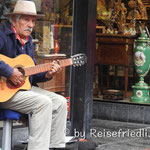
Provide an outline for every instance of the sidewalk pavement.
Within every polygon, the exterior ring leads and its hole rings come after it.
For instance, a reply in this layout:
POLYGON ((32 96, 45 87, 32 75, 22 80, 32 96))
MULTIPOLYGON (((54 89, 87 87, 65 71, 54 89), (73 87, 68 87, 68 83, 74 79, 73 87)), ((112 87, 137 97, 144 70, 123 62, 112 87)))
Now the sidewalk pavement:
MULTIPOLYGON (((92 127, 90 131, 90 135, 93 141, 97 143, 98 147, 94 150, 150 150, 150 125, 146 124, 129 123, 116 121, 112 121, 96 119, 93 119, 92 122, 92 127)), ((28 137, 28 128, 26 127, 21 127, 17 128, 14 128, 13 131, 13 137, 12 146, 17 145, 21 143, 21 141, 25 141, 28 137)), ((1 148, 2 136, 2 130, 0 130, 0 146, 1 148)))
POLYGON ((92 126, 94 134, 92 132, 92 138, 96 143, 97 141, 98 147, 95 149, 98 150, 150 150, 150 125, 144 124, 130 123, 114 121, 102 120, 97 119, 93 119, 92 126))

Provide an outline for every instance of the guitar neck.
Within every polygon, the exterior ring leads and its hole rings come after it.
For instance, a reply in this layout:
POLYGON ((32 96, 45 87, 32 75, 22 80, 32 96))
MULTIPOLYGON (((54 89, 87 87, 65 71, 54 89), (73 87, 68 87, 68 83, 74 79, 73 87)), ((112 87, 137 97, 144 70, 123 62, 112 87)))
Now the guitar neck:
MULTIPOLYGON (((46 64, 41 64, 31 67, 24 68, 25 74, 25 76, 28 76, 43 72, 48 71, 52 69, 52 63, 44 63, 46 64)), ((67 59, 59 60, 59 63, 61 67, 64 67, 72 65, 72 61, 70 57, 69 59, 67 59)))

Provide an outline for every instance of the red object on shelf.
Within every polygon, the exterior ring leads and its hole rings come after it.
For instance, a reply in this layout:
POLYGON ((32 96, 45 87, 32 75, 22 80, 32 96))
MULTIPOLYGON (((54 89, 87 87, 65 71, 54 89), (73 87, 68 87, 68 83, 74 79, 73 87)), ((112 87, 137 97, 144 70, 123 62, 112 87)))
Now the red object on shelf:
POLYGON ((57 54, 58 53, 60 49, 59 45, 58 40, 55 40, 54 43, 54 53, 57 54))

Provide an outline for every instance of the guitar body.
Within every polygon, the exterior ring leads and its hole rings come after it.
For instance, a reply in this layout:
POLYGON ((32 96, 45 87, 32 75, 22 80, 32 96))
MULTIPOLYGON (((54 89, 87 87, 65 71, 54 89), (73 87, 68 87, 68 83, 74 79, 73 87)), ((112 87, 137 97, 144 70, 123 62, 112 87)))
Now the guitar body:
MULTIPOLYGON (((0 77, 0 102, 4 102, 8 100, 13 97, 16 92, 20 90, 27 90, 31 89, 31 85, 29 81, 29 76, 28 76, 24 78, 24 82, 21 85, 17 86, 14 85, 9 82, 9 80, 4 77, 0 77)), ((18 57, 14 58, 10 58, 6 56, 0 54, 0 60, 4 61, 5 63, 10 65, 11 67, 15 68, 15 67, 19 68, 23 68, 28 67, 35 66, 34 62, 31 57, 25 54, 19 55, 18 57)))

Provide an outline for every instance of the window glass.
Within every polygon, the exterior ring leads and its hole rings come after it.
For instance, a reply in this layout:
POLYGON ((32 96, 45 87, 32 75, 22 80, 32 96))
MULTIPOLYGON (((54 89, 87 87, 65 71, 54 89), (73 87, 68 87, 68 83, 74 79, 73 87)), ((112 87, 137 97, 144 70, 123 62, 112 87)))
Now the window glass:
MULTIPOLYGON (((37 9, 38 13, 44 13, 45 17, 36 21, 36 25, 33 34, 34 38, 39 40, 37 55, 39 56, 41 55, 47 57, 47 58, 52 55, 57 59, 63 59, 70 58, 71 54, 71 48, 72 28, 72 9, 73 1, 71 0, 32 0, 35 2, 37 9)), ((64 95, 69 98, 70 94, 70 67, 62 68, 62 72, 65 70, 65 74, 61 73, 60 76, 57 76, 56 83, 53 83, 53 87, 54 85, 55 87, 56 92, 63 92, 65 87, 65 91, 64 95)))
POLYGON ((150 1, 146 0, 102 0, 97 0, 97 29, 99 32, 111 34, 117 34, 130 35, 134 35, 137 33, 142 32, 139 30, 143 29, 144 31, 145 27, 145 23, 148 22, 150 13, 149 11, 150 9, 150 1))

